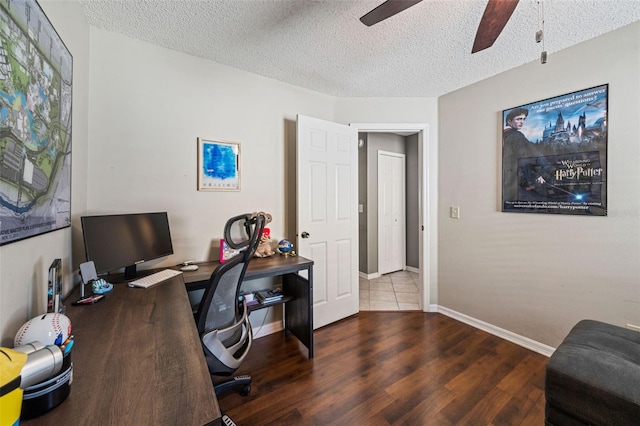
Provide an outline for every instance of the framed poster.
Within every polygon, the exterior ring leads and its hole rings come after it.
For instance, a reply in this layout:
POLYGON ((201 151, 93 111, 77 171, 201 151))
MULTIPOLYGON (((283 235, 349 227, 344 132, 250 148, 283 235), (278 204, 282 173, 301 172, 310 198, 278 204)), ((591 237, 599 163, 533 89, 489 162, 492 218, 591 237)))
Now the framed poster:
POLYGON ((35 0, 0 0, 0 245, 1 245, 71 226, 71 159, 72 97, 72 56, 40 7, 35 0))
POLYGON ((587 89, 504 110, 502 114, 503 129, 502 140, 502 212, 607 216, 607 159, 608 125, 607 115, 608 97, 608 84, 587 89))
POLYGON ((203 191, 240 191, 240 144, 236 142, 206 140, 198 137, 198 190, 203 191))

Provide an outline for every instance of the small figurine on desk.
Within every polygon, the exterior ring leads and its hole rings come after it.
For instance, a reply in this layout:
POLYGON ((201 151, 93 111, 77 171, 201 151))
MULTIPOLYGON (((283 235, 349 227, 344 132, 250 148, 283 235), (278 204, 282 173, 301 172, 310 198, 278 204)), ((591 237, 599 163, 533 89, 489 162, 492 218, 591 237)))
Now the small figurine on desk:
MULTIPOLYGON (((274 255, 275 253, 271 246, 270 229, 265 227, 262 234, 260 238, 260 242, 255 252, 254 257, 268 257, 274 255)), ((272 218, 271 214, 263 212, 259 212, 255 215, 263 215, 265 218, 265 225, 271 222, 272 218)))
POLYGON ((91 282, 92 286, 92 290, 94 294, 99 295, 107 293, 113 290, 113 284, 109 283, 103 279, 99 278, 92 281, 91 282))
POLYGON ((285 239, 282 239, 278 244, 278 250, 282 255, 287 256, 292 256, 290 257, 296 256, 295 250, 294 252, 293 249, 293 244, 289 241, 285 239))

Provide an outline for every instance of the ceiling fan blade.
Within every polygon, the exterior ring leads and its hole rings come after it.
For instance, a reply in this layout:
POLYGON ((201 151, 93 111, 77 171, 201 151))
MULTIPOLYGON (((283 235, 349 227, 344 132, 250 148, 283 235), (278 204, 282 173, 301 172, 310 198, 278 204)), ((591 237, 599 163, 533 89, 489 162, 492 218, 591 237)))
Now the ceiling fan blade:
POLYGON ((475 53, 479 51, 483 50, 492 46, 506 25, 517 5, 520 0, 489 0, 479 25, 471 53, 475 53))
POLYGON ((416 4, 423 0, 387 0, 360 18, 361 22, 368 26, 371 26, 384 20, 416 4))

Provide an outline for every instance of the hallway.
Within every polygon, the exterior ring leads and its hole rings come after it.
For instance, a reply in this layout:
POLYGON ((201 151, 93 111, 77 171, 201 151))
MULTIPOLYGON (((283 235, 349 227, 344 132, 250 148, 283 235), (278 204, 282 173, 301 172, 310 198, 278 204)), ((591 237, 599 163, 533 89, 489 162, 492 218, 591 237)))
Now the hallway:
POLYGON ((419 310, 419 289, 417 285, 419 275, 415 272, 403 271, 398 271, 370 280, 359 278, 360 308, 361 311, 396 311, 419 310))

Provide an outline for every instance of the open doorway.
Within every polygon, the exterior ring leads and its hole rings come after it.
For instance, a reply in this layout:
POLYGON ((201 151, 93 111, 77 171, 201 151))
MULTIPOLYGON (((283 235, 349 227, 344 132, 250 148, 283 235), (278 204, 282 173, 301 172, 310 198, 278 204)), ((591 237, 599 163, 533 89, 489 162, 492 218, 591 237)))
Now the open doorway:
MULTIPOLYGON (((435 233, 423 231, 435 229, 434 213, 429 212, 430 196, 435 196, 435 191, 428 191, 429 183, 434 183, 437 177, 427 164, 428 137, 426 124, 404 124, 351 124, 359 129, 359 145, 361 153, 359 157, 359 223, 361 254, 359 269, 361 278, 371 282, 380 281, 375 290, 385 289, 385 282, 391 282, 391 278, 402 287, 415 282, 418 288, 418 294, 413 296, 404 293, 402 299, 397 299, 399 309, 410 309, 409 299, 421 310, 429 312, 431 295, 431 263, 436 264, 431 258, 435 253, 431 249, 435 233), (406 214, 406 250, 404 270, 380 279, 379 263, 378 242, 380 238, 378 230, 378 175, 377 160, 379 151, 390 151, 406 156, 406 198, 405 202, 406 214)), ((370 305, 369 309, 383 309, 384 304, 378 304, 378 308, 370 305)), ((384 300, 389 294, 377 294, 384 300)))

